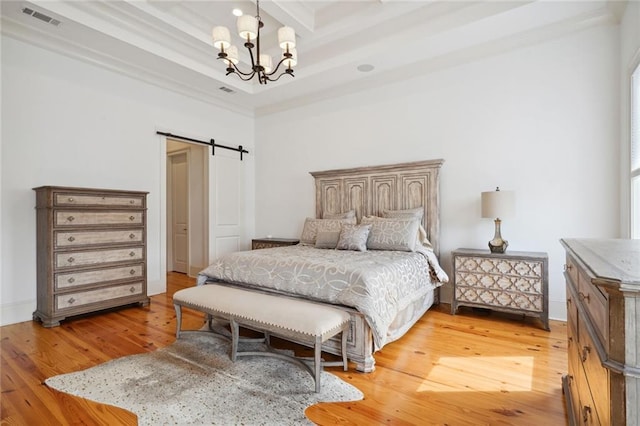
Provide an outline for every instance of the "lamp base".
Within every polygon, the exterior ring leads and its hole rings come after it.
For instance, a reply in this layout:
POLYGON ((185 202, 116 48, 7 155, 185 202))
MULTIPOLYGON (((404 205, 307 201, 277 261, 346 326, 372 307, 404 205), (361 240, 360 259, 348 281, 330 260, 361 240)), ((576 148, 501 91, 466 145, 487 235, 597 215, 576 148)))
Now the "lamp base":
POLYGON ((506 240, 500 240, 498 241, 494 240, 490 240, 488 244, 489 248, 492 253, 505 253, 506 249, 507 249, 508 243, 506 240))
POLYGON ((508 245, 507 241, 502 239, 500 225, 501 227, 501 220, 497 217, 494 222, 495 222, 495 231, 494 238, 489 241, 488 245, 492 253, 504 253, 508 245))

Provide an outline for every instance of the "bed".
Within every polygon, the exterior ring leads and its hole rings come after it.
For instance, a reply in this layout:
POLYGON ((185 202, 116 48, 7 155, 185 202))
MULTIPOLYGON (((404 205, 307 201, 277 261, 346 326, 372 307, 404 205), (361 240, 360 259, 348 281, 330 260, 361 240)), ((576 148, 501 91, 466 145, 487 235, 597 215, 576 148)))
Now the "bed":
MULTIPOLYGON (((217 283, 314 301, 339 307, 349 313, 351 318, 347 349, 348 356, 359 371, 369 372, 375 369, 374 352, 404 335, 429 308, 439 302, 439 287, 449 279, 438 263, 439 245, 439 172, 444 160, 431 160, 409 163, 314 172, 316 199, 316 217, 305 219, 300 245, 239 252, 223 256, 199 273, 198 284, 217 283)), ((340 354, 340 340, 334 339, 326 342, 322 349, 332 353, 340 354)))

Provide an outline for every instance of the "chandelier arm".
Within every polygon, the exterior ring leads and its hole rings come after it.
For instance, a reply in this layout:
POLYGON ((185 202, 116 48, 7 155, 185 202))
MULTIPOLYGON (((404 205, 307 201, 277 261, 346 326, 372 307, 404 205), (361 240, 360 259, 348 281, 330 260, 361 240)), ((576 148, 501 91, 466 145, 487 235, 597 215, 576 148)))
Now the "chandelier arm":
MULTIPOLYGON (((269 76, 273 75, 277 72, 279 68, 285 60, 289 59, 289 58, 285 56, 280 60, 272 72, 268 73, 269 74, 265 73, 265 75, 269 76)), ((276 80, 272 80, 270 81, 274 81, 276 80)))
POLYGON ((269 74, 264 76, 264 79, 273 82, 277 81, 284 75, 289 75, 292 77, 294 77, 293 73, 282 72, 278 77, 274 79, 270 78, 270 76, 274 73, 269 74))
POLYGON ((244 81, 249 81, 254 78, 255 73, 248 74, 244 74, 244 76, 237 72, 229 71, 228 71, 226 75, 233 74, 237 75, 238 77, 239 78, 244 81))
MULTIPOLYGON (((234 69, 236 71, 231 71, 234 73, 240 74, 244 76, 249 76, 253 77, 255 75, 255 71, 252 71, 248 73, 242 71, 232 62, 227 60, 227 64, 228 66, 231 65, 234 69)), ((225 58, 219 57, 216 59, 227 59, 225 58)), ((228 72, 227 75, 230 73, 232 72, 228 72)))

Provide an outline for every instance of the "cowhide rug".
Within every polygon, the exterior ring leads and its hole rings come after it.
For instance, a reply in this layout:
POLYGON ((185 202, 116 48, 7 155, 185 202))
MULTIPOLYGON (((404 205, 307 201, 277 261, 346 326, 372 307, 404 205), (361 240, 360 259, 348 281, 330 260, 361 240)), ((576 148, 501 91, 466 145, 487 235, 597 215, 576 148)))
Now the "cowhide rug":
MULTIPOLYGON (((305 408, 319 402, 350 401, 363 399, 363 395, 358 389, 327 372, 322 372, 320 393, 315 394, 313 377, 299 366, 280 358, 258 356, 239 358, 234 364, 229 357, 229 342, 210 333, 184 333, 173 345, 153 352, 116 359, 83 371, 60 375, 48 379, 44 382, 53 389, 91 400, 123 408, 135 413, 140 425, 191 424, 246 425, 289 425, 312 424, 304 415, 305 408)), ((254 351, 256 343, 243 343, 253 346, 254 351)))

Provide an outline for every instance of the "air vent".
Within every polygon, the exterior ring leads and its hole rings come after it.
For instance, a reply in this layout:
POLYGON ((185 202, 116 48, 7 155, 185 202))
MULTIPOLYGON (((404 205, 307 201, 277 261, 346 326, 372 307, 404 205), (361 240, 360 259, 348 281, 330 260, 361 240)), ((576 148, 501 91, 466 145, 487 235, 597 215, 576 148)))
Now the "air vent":
POLYGON ((229 93, 235 93, 235 91, 227 87, 223 86, 219 87, 219 90, 229 93))
POLYGON ((55 26, 59 26, 61 22, 58 20, 46 15, 42 13, 26 7, 22 8, 23 13, 55 26))

